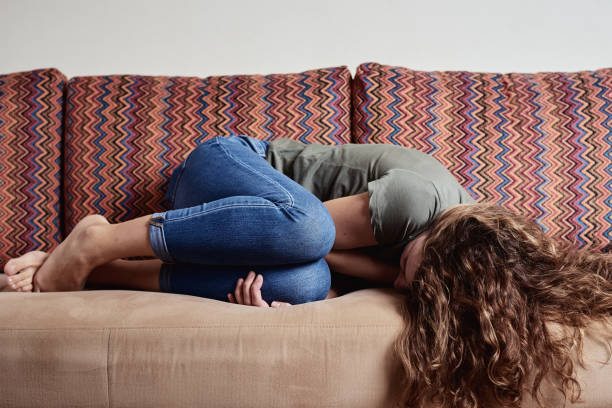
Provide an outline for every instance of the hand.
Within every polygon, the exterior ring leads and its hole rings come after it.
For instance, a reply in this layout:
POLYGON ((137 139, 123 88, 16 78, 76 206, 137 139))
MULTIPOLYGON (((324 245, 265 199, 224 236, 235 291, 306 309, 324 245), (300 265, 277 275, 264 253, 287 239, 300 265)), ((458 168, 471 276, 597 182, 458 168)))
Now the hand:
POLYGON ((228 296, 230 303, 235 303, 245 305, 249 305, 262 307, 282 307, 291 305, 290 303, 273 301, 271 306, 261 297, 261 289, 263 282, 263 277, 260 273, 257 277, 254 271, 250 271, 245 280, 241 279, 243 278, 238 279, 234 295, 228 292, 228 296))

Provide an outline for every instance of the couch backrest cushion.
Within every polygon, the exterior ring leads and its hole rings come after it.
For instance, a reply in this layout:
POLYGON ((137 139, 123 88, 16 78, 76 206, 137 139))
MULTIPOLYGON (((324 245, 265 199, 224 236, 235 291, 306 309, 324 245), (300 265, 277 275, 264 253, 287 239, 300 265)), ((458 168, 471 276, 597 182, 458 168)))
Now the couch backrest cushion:
POLYGON ((69 232, 81 218, 90 213, 102 213, 114 222, 165 209, 163 202, 167 181, 173 170, 197 144, 213 137, 243 134, 267 140, 282 137, 299 138, 303 141, 340 144, 350 142, 350 71, 343 66, 289 74, 218 76, 205 78, 132 76, 128 75, 77 77, 70 79, 67 88, 66 175, 66 227, 69 232))
POLYGON ((60 209, 61 153, 63 94, 66 79, 63 74, 54 69, 40 69, 32 71, 0 75, 0 256, 3 267, 6 260, 32 250, 50 251, 61 242, 60 219, 60 209))
POLYGON ((574 242, 578 247, 587 244, 599 248, 611 241, 612 227, 612 69, 569 73, 553 72, 526 74, 513 73, 507 74, 464 72, 426 72, 371 63, 359 65, 353 84, 353 141, 357 143, 393 143, 408 146, 430 153, 445 164, 477 201, 493 202, 536 219, 542 228, 554 237, 574 242))

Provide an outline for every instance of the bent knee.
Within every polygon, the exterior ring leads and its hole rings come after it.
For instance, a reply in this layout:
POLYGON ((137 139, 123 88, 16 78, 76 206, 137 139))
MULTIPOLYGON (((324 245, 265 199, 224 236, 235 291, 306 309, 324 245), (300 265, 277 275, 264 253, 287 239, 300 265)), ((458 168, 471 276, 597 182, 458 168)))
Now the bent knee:
POLYGON ((322 258, 328 254, 331 250, 335 241, 336 233, 335 225, 332 216, 322 202, 318 201, 319 202, 309 206, 305 209, 306 216, 301 218, 299 222, 295 224, 294 236, 297 244, 300 245, 300 250, 306 259, 316 260, 322 258))
POLYGON ((286 287, 284 292, 285 294, 283 301, 293 304, 299 304, 317 301, 324 300, 327 296, 331 287, 331 274, 328 266, 325 260, 322 258, 318 260, 304 265, 305 266, 292 275, 291 278, 285 280, 286 287))

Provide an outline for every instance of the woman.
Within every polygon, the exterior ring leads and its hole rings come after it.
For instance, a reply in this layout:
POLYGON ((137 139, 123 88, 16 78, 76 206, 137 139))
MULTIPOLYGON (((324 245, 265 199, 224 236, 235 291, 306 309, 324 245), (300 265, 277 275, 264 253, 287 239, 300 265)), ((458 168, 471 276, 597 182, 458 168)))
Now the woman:
MULTIPOLYGON (((267 280, 262 289, 263 299, 294 304, 320 300, 330 296, 330 267, 337 274, 351 275, 374 285, 379 284, 406 286, 404 275, 399 273, 403 251, 425 228, 438 212, 450 205, 474 201, 447 170, 434 158, 416 150, 392 145, 332 145, 307 144, 287 139, 278 139, 270 143, 246 136, 214 137, 195 148, 173 173, 165 196, 172 209, 112 225, 99 215, 88 216, 79 222, 67 238, 49 255, 40 252, 8 261, 5 269, 13 285, 23 291, 81 290, 85 285, 109 285, 196 295, 226 301, 237 281, 253 269, 267 280), (151 261, 122 261, 120 257, 151 256, 159 258, 151 261), (27 262, 42 263, 31 283, 34 266, 27 262)), ((249 300, 249 293, 229 300, 249 300)))
POLYGON ((10 261, 5 268, 15 285, 30 291, 32 284, 16 278, 36 272, 33 287, 42 290, 80 290, 86 282, 197 295, 249 305, 266 306, 273 300, 296 304, 330 297, 328 263, 333 271, 391 285, 407 294, 402 313, 407 325, 395 344, 406 373, 401 405, 424 406, 432 400, 445 407, 483 407, 492 399, 502 406, 519 406, 524 388, 536 395, 543 376, 550 372, 560 378, 563 390, 573 401, 577 390, 570 353, 572 344, 581 342, 581 329, 592 319, 604 319, 612 313, 612 285, 610 281, 610 256, 555 245, 533 221, 488 204, 476 204, 442 165, 431 157, 411 149, 388 145, 311 146, 282 138, 269 143, 242 136, 213 139, 197 147, 173 174, 168 191, 173 210, 111 225, 101 216, 86 216, 53 253, 32 252, 10 261), (547 322, 564 324, 571 329, 565 336, 551 334, 547 322), (117 258, 132 256, 156 256, 156 260, 124 261, 117 258), (255 272, 242 279, 249 269, 261 273, 255 280, 255 272))

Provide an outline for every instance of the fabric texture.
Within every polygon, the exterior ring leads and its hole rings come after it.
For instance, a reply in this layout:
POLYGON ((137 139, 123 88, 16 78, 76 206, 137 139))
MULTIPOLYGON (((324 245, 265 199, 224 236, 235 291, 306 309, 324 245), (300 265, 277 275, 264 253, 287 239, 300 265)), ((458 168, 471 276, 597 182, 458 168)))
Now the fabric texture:
MULTIPOLYGON (((193 406, 228 407, 340 407, 389 408, 399 395, 403 371, 392 345, 404 326, 400 312, 404 296, 390 288, 361 290, 336 298, 277 309, 252 307, 184 295, 116 290, 24 294, 0 293, 0 342, 3 352, 0 361, 0 372, 12 374, 3 376, 0 406, 5 407, 170 407, 193 406)), ((584 367, 574 358, 578 378, 583 388, 581 407, 609 407, 612 400, 612 364, 602 364, 609 356, 604 341, 612 339, 612 325, 593 324, 585 330, 584 367)), ((545 379, 541 397, 548 407, 562 407, 564 402, 558 391, 545 379)), ((523 408, 536 408, 537 404, 525 392, 523 408)))
POLYGON ((0 75, 0 231, 0 256, 2 267, 8 259, 33 250, 50 251, 58 245, 62 238, 60 229, 61 217, 60 199, 61 163, 61 153, 63 91, 66 79, 63 74, 55 69, 41 69, 32 71, 0 75))
POLYGON ((197 144, 213 137, 244 134, 263 140, 284 136, 307 141, 335 144, 350 142, 350 73, 346 66, 288 74, 217 76, 205 78, 173 77, 157 77, 126 75, 79 77, 72 78, 67 85, 65 197, 65 225, 68 232, 88 213, 102 213, 112 222, 117 222, 168 209, 162 203, 170 174, 197 144))
POLYGON ((12 373, 2 380, 1 407, 193 407, 197 406, 218 407, 392 407, 392 401, 398 394, 402 370, 398 359, 393 354, 393 343, 403 324, 399 311, 402 296, 391 288, 365 290, 337 298, 277 309, 252 307, 185 295, 115 290, 23 294, 19 293, 0 293, 0 341, 4 351, 0 360, 0 373, 12 373))
POLYGON ((371 222, 376 240, 381 247, 379 256, 398 262, 404 246, 423 231, 441 211, 455 204, 476 202, 442 164, 433 157, 415 149, 390 144, 354 144, 336 145, 306 144, 299 141, 281 138, 272 141, 267 148, 266 159, 274 168, 294 180, 323 201, 360 193, 368 191, 371 222))
POLYGON ((530 74, 516 73, 502 74, 496 73, 421 71, 373 63, 359 65, 353 84, 353 113, 352 130, 354 143, 386 143, 412 147, 432 155, 442 162, 477 201, 493 202, 535 219, 544 230, 554 237, 572 242, 577 246, 591 245, 595 248, 605 247, 612 239, 612 201, 610 197, 612 174, 611 156, 612 142, 612 68, 569 73, 547 72, 530 74))

